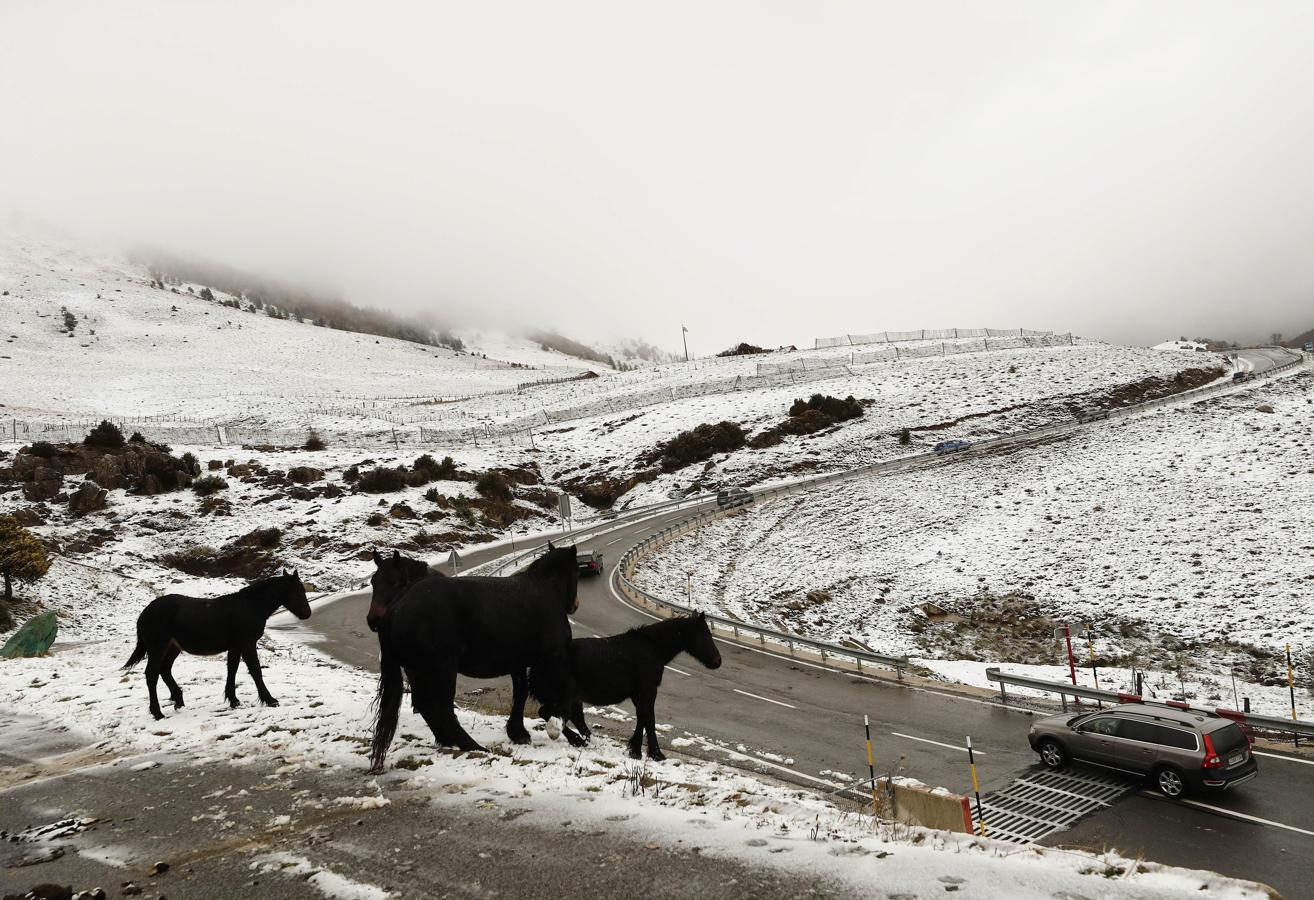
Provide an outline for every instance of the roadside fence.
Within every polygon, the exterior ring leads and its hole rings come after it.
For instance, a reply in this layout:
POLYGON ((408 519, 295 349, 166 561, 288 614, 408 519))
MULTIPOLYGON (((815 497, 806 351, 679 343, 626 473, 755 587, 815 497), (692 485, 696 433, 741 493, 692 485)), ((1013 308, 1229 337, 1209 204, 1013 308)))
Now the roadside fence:
POLYGON ((1053 331, 1038 331, 1020 328, 1009 329, 974 328, 968 329, 950 328, 946 329, 929 329, 844 335, 826 338, 815 338, 814 349, 821 349, 861 344, 944 340, 966 338, 974 338, 1039 337, 1052 335, 1053 331))

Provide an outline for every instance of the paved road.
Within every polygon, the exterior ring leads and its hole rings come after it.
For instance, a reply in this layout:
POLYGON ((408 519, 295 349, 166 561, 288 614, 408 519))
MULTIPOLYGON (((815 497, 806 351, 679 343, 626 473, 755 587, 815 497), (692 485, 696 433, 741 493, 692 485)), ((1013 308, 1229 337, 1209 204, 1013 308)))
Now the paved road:
MULTIPOLYGON (((722 669, 709 673, 688 657, 677 658, 666 677, 658 704, 658 719, 674 726, 665 739, 686 734, 700 739, 693 752, 827 790, 839 782, 831 773, 865 773, 862 715, 870 715, 879 771, 903 774, 965 793, 971 784, 963 745, 968 734, 977 749, 983 791, 1000 788, 1036 763, 1024 737, 1031 712, 1005 708, 983 697, 830 671, 802 661, 724 642, 722 669), (729 760, 716 746, 742 750, 729 760)), ((1045 842, 1109 846, 1165 862, 1213 870, 1267 882, 1291 897, 1314 896, 1314 764, 1277 753, 1261 758, 1261 777, 1233 794, 1204 800, 1208 807, 1173 804, 1137 794, 1045 842), (1229 813, 1252 817, 1242 822, 1229 813)), ((689 515, 687 508, 580 541, 580 548, 602 550, 610 565, 607 577, 581 583, 581 605, 575 620, 577 635, 612 634, 652 619, 624 602, 613 588, 614 564, 625 550, 651 532, 689 515)), ((375 669, 378 643, 363 624, 368 595, 356 593, 321 607, 303 627, 318 635, 326 651, 349 663, 375 669)), ((1286 361, 1279 351, 1257 351, 1244 354, 1258 372, 1286 361)), ((505 680, 494 683, 500 692, 476 697, 483 705, 504 708, 505 680)), ((459 692, 486 690, 491 683, 462 681, 459 692)), ((601 731, 615 735, 629 727, 603 721, 601 731)), ((472 565, 503 552, 491 550, 470 555, 472 565)), ((1019 452, 1045 453, 1044 447, 1019 452)))

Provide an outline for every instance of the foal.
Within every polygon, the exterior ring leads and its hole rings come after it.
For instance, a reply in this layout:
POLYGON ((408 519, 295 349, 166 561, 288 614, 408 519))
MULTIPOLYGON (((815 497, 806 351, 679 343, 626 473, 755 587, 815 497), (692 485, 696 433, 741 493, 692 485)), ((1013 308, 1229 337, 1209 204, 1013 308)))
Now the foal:
MULTIPOLYGON (((655 701, 666 665, 680 652, 687 652, 710 670, 721 666, 721 658, 703 613, 693 615, 673 618, 634 628, 624 633, 610 637, 574 639, 570 644, 570 660, 577 692, 569 710, 569 719, 579 730, 581 737, 567 727, 562 731, 573 746, 581 746, 591 734, 584 717, 582 700, 594 705, 610 705, 629 699, 634 703, 637 721, 635 730, 629 741, 629 756, 640 759, 643 737, 646 731, 649 758, 657 762, 666 759, 658 744, 655 726, 655 701)), ((544 718, 563 713, 545 703, 539 714, 544 718)), ((536 684, 537 667, 530 677, 536 684)))
POLYGON ((175 709, 183 707, 183 695, 171 672, 172 664, 182 651, 198 655, 213 655, 227 651, 228 671, 225 696, 233 709, 240 705, 235 692, 235 678, 239 661, 244 660, 262 704, 275 707, 279 703, 269 692, 264 683, 255 647, 269 618, 281 605, 303 620, 309 618, 311 611, 302 582, 295 571, 251 584, 234 593, 214 598, 198 598, 175 594, 164 595, 152 601, 139 616, 137 623, 137 645, 123 668, 131 668, 147 657, 146 676, 151 714, 158 720, 163 718, 157 695, 157 679, 163 677, 175 709))

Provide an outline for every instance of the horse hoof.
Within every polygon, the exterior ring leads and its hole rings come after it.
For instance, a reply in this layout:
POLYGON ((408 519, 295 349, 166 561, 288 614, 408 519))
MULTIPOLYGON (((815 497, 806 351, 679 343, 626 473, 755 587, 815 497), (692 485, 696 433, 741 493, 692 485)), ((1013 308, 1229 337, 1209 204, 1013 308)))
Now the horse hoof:
POLYGON ((277 707, 281 704, 273 697, 269 697, 269 698, 261 700, 261 702, 264 706, 271 707, 277 707))
POLYGON ((175 710, 184 708, 184 704, 183 700, 179 699, 172 702, 175 710))
POLYGON ((235 699, 229 701, 230 709, 235 709, 240 707, 241 705, 239 701, 235 699))
POLYGON ((509 734, 509 738, 514 744, 521 745, 527 745, 532 743, 531 737, 527 731, 517 734, 509 734))
POLYGON ((581 748, 587 746, 588 742, 586 739, 580 736, 568 733, 567 736, 570 745, 577 748, 581 748))
POLYGON ((641 759, 642 755, 641 750, 636 748, 629 748, 628 754, 631 758, 636 759, 641 759))
POLYGON ((666 755, 659 750, 657 750, 649 753, 649 757, 650 761, 659 762, 665 761, 666 755))
POLYGON ((163 719, 164 715, 162 711, 158 711, 152 710, 151 713, 154 719, 158 721, 163 719))

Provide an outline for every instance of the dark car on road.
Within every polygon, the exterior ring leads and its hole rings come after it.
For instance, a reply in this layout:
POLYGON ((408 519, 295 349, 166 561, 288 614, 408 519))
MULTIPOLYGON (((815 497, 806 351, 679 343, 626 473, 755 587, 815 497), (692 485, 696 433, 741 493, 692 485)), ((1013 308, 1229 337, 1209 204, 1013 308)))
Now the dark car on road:
POLYGON ((751 504, 754 498, 752 493, 741 487, 733 487, 718 491, 717 504, 722 508, 728 508, 751 504))
POLYGON ((971 441, 958 439, 959 440, 948 440, 940 442, 934 445, 933 450, 936 454, 941 454, 960 451, 968 449, 972 445, 971 441))
POLYGON ((1191 792, 1223 791, 1255 778, 1258 770, 1247 735, 1233 720, 1197 711, 1126 704, 1080 715, 1063 714, 1039 720, 1032 725, 1027 739, 1045 766, 1056 770, 1075 760, 1146 777, 1160 793, 1174 799, 1191 792))
POLYGON ((578 568, 580 576, 596 576, 602 574, 604 561, 602 552, 590 550, 582 550, 577 553, 578 568))

